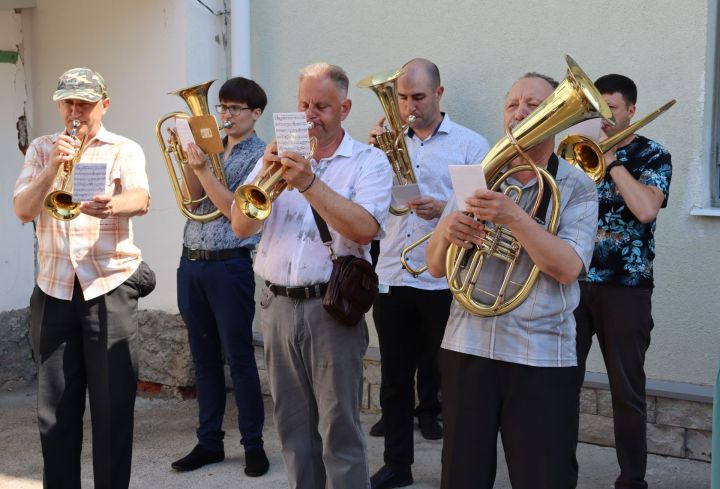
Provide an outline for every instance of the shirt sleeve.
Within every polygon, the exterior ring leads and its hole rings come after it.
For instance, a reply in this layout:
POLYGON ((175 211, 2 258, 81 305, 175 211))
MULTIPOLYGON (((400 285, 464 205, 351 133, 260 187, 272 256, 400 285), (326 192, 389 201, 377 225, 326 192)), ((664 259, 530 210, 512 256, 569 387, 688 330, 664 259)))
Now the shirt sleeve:
POLYGON ((350 196, 351 201, 361 206, 373 216, 380 226, 376 239, 380 239, 385 236, 385 223, 390 204, 392 181, 393 177, 390 165, 384 153, 378 149, 367 146, 359 156, 365 156, 354 188, 354 195, 350 196))
POLYGON ((22 168, 14 187, 13 197, 15 197, 25 190, 36 177, 45 167, 49 151, 44 150, 44 146, 39 139, 35 139, 31 144, 26 153, 22 168))
POLYGON ((669 188, 672 175, 671 155, 667 150, 655 142, 651 141, 650 143, 653 147, 654 153, 650 156, 639 177, 638 181, 643 184, 649 186, 654 186, 660 189, 664 195, 664 199, 661 207, 666 207, 669 195, 669 188))
POLYGON ((598 202, 596 188, 593 181, 588 177, 578 171, 573 175, 567 177, 563 183, 572 185, 570 197, 566 206, 561 210, 557 236, 570 245, 582 261, 585 271, 589 269, 594 247, 597 230, 598 216, 598 202))
POLYGON ((137 143, 127 140, 122 143, 117 156, 118 164, 115 165, 115 172, 112 176, 113 180, 120 179, 123 191, 138 188, 144 189, 149 193, 149 184, 145 166, 146 164, 144 153, 141 147, 137 143))
POLYGON ((490 147, 488 141, 482 135, 475 133, 475 137, 471 139, 467 152, 465 164, 471 165, 472 164, 479 164, 489 151, 490 147))

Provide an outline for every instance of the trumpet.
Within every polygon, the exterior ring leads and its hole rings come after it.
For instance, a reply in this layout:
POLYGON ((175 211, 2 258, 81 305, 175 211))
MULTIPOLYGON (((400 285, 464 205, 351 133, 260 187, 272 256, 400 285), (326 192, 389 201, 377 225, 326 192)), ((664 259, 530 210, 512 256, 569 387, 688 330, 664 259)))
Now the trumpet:
MULTIPOLYGON (((186 218, 201 222, 209 222, 219 217, 222 213, 218 208, 206 214, 196 214, 191 209, 209 197, 204 195, 198 199, 189 198, 190 192, 186 183, 187 179, 186 168, 187 156, 181 145, 176 133, 171 130, 171 134, 166 145, 162 132, 162 128, 166 121, 177 118, 187 118, 192 117, 184 112, 172 112, 162 117, 157 121, 155 129, 157 139, 164 157, 174 194, 180 211, 186 218), (175 167, 179 166, 179 174, 175 167), (184 188, 181 189, 180 179, 184 188)), ((207 94, 210 86, 214 80, 182 89, 170 93, 179 96, 186 102, 193 116, 206 115, 210 113, 207 98, 207 94)), ((228 186, 226 177, 219 156, 215 154, 210 154, 211 167, 215 176, 224 187, 228 186)), ((222 129, 233 126, 231 121, 227 121, 218 129, 222 129)))
POLYGON ((606 163, 604 154, 629 135, 651 122, 675 104, 677 100, 673 99, 635 123, 611 137, 599 142, 594 141, 586 136, 578 134, 570 134, 563 138, 557 149, 557 154, 583 171, 598 184, 604 177, 606 172, 606 163))
MULTIPOLYGON (((257 220, 264 220, 271 214, 272 204, 285 189, 293 190, 282 177, 287 168, 279 162, 275 163, 264 168, 260 172, 252 182, 239 186, 235 191, 235 206, 247 217, 257 220)), ((311 160, 316 150, 317 142, 316 137, 310 137, 310 153, 304 157, 311 160)), ((307 130, 313 129, 315 123, 311 121, 307 121, 307 130)))
MULTIPOLYGON (((398 185, 405 185, 417 183, 408 150, 404 138, 404 133, 415 121, 415 115, 408 116, 407 123, 403 124, 397 99, 397 80, 405 70, 401 69, 369 76, 357 83, 358 88, 370 88, 377 96, 385 113, 387 121, 394 136, 390 132, 386 132, 376 137, 377 147, 384 151, 390 163, 398 185)), ((410 209, 408 207, 396 208, 391 207, 390 212, 394 215, 399 216, 408 213, 410 209)))
MULTIPOLYGON (((68 221, 74 219, 80 215, 80 203, 74 202, 72 193, 74 184, 73 171, 74 167, 80 160, 88 142, 87 139, 87 132, 82 137, 79 149, 76 151, 71 161, 65 163, 59 168, 53 191, 49 192, 44 199, 44 207, 52 217, 58 220, 68 221)), ((72 128, 70 136, 77 140, 77 134, 81 124, 78 119, 72 121, 72 128)))

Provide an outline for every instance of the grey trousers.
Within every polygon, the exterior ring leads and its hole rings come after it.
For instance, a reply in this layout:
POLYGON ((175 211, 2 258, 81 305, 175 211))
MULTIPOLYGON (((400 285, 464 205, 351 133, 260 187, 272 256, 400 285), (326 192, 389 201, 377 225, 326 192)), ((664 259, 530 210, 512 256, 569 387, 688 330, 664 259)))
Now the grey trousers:
POLYGON ((264 339, 265 359, 274 405, 274 416, 291 489, 358 489, 369 488, 368 466, 366 444, 359 417, 362 385, 363 359, 368 343, 367 326, 364 319, 354 327, 343 326, 330 317, 323 308, 319 299, 296 300, 274 295, 265 286, 261 293, 261 311, 260 316, 264 339))

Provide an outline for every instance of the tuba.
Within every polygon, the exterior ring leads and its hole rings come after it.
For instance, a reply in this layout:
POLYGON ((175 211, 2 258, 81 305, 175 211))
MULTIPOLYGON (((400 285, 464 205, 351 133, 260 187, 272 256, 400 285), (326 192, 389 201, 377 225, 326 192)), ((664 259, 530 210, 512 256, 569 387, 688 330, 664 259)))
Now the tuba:
MULTIPOLYGON (((219 217, 223 213, 218 209, 206 214, 195 214, 191 209, 209 197, 205 195, 198 199, 189 198, 190 192, 186 183, 186 171, 193 171, 186 169, 187 157, 176 134, 172 131, 167 144, 162 135, 162 127, 165 122, 176 117, 190 118, 191 116, 183 112, 172 112, 162 117, 157 121, 155 130, 158 142, 161 148, 178 206, 183 215, 189 219, 202 222, 209 222, 219 217), (179 168, 179 175, 176 169, 174 160, 179 168), (183 189, 188 197, 183 196, 183 189), (183 188, 181 188, 181 179, 183 188)), ((215 80, 181 89, 170 93, 179 96, 186 102, 193 116, 205 115, 209 114, 209 109, 207 97, 209 87, 215 80)), ((215 154, 209 154, 213 173, 220 183, 227 188, 227 180, 219 156, 215 154)))
MULTIPOLYGON (((417 183, 404 137, 404 132, 415 121, 415 116, 411 115, 408 119, 408 123, 403 125, 397 100, 397 79, 403 72, 403 68, 398 70, 372 75, 358 82, 357 88, 371 88, 379 99, 386 116, 387 121, 391 130, 376 137, 378 147, 385 152, 391 165, 398 185, 404 185, 417 183)), ((396 208, 391 207, 390 212, 397 216, 403 215, 410 211, 408 207, 396 208)))
MULTIPOLYGON (((264 220, 270 215, 273 201, 286 189, 293 190, 282 177, 286 169, 279 161, 262 169, 252 182, 239 186, 235 191, 234 197, 236 207, 247 217, 257 220, 264 220)), ((311 136, 310 141, 310 153, 304 157, 311 160, 316 150, 317 139, 311 136)), ((310 121, 306 123, 308 131, 314 127, 314 123, 310 121)))
MULTIPOLYGON (((533 168, 531 164, 513 167, 502 173, 500 172, 525 149, 529 149, 577 123, 590 118, 601 117, 614 124, 612 113, 603 98, 583 71, 567 54, 568 73, 566 77, 548 98, 513 129, 507 129, 506 136, 495 144, 481 162, 487 180, 491 185, 491 190, 498 190, 509 176, 517 172, 532 170, 542 175, 538 177, 538 195, 532 212, 537 211, 544 180, 550 189, 552 210, 547 226, 547 232, 556 233, 559 217, 559 190, 552 176, 543 168, 533 168)), ((505 226, 486 223, 486 235, 482 243, 467 249, 451 243, 446 254, 446 275, 450 289, 457 301, 469 312, 475 315, 488 317, 503 314, 516 308, 527 298, 537 279, 540 271, 534 263, 524 280, 518 280, 514 275, 523 247, 505 226), (478 290, 479 299, 474 293, 482 270, 491 261, 495 264, 500 263, 505 269, 503 278, 489 290, 478 290)), ((510 185, 505 189, 504 193, 519 203, 523 191, 516 186, 510 185)))
POLYGON ((557 149, 557 154, 571 164, 576 166, 585 172, 597 184, 605 177, 606 165, 604 154, 614 146, 631 134, 651 122, 675 104, 677 100, 673 99, 653 112, 614 135, 600 142, 596 142, 585 136, 578 134, 570 134, 563 138, 557 149))
MULTIPOLYGON (((53 188, 55 189, 47 194, 44 200, 44 207, 54 219, 67 221, 74 219, 80 215, 80 202, 74 202, 72 193, 74 184, 73 173, 74 167, 80 160, 88 142, 87 139, 87 132, 82 137, 80 146, 73 157, 71 161, 65 163, 59 168, 53 188)), ((76 138, 81 122, 77 119, 72 122, 73 127, 70 136, 76 138)))

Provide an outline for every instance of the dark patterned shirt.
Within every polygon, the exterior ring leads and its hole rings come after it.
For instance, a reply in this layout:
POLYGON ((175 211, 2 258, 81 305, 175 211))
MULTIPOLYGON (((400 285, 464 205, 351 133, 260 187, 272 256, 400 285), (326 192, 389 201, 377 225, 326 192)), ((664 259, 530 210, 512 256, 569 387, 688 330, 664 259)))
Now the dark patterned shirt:
MULTIPOLYGON (((634 287, 653 288, 653 262, 655 255, 655 246, 654 235, 656 220, 646 224, 640 222, 629 209, 611 177, 608 173, 597 186, 599 202, 599 217, 596 243, 590 268, 585 279, 589 282, 614 284, 634 287)), ((638 135, 628 144, 617 151, 616 158, 640 183, 659 188, 664 194, 662 207, 666 207, 672 173, 671 154, 658 143, 638 135)))
MULTIPOLYGON (((184 245, 193 249, 214 250, 236 248, 240 247, 255 248, 260 238, 260 234, 241 239, 234 235, 229 220, 222 215, 216 219, 205 223, 192 220, 187 220, 184 231, 184 245)), ((266 145, 255 133, 252 136, 236 144, 233 148, 228 158, 223 162, 223 166, 230 190, 234 192, 237 187, 244 182, 250 172, 263 154, 266 145)), ((216 209, 209 199, 205 199, 194 212, 198 214, 206 214, 216 209)))

